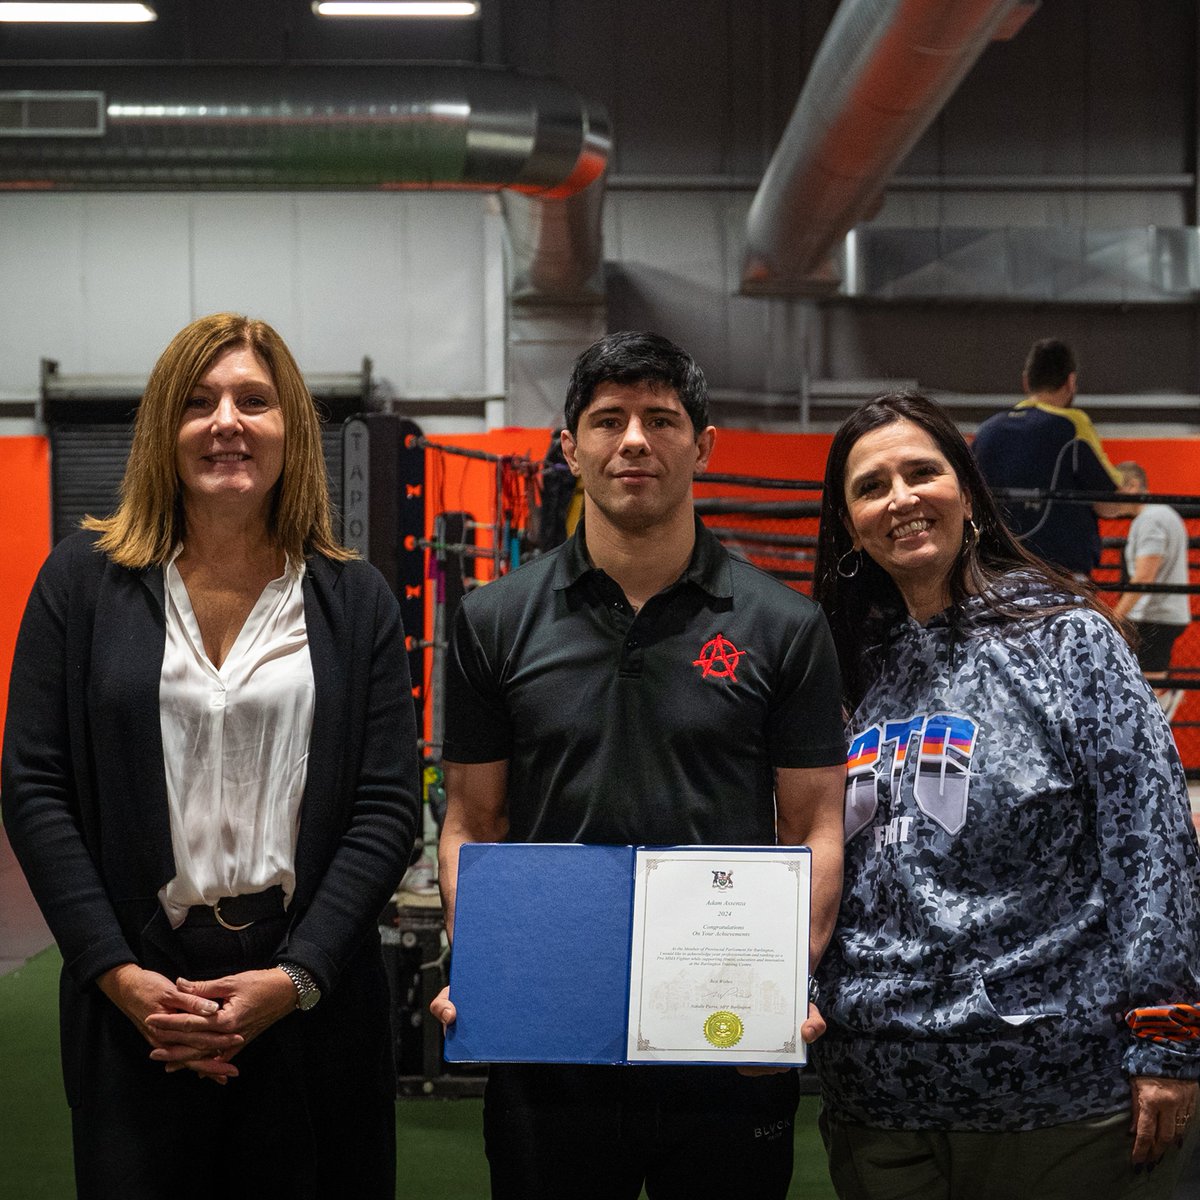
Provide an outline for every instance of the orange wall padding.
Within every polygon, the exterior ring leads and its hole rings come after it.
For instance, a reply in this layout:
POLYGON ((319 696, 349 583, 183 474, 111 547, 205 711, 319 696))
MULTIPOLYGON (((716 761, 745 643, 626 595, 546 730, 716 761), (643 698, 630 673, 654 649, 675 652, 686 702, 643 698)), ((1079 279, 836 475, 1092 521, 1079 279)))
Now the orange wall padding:
MULTIPOLYGON (((730 430, 720 430, 709 466, 709 472, 820 482, 832 434, 793 434, 730 430)), ((495 468, 487 463, 432 451, 427 454, 428 532, 431 536, 433 515, 445 511, 467 511, 483 522, 490 521, 495 508, 495 468)), ((1167 439, 1105 439, 1104 446, 1113 463, 1134 458, 1146 468, 1152 493, 1194 495, 1200 492, 1200 438, 1167 439)), ((494 454, 526 456, 536 461, 544 455, 551 439, 549 429, 507 428, 484 434, 436 436, 434 443, 486 451, 494 454)), ((707 496, 744 494, 749 489, 702 484, 697 494, 707 496)), ((1127 521, 1101 522, 1105 537, 1123 537, 1127 521)), ((779 499, 796 499, 796 493, 781 492, 779 499)), ((481 533, 479 542, 489 545, 486 533, 481 533)), ((1200 622, 1192 632, 1200 639, 1200 622)), ((804 498, 816 499, 816 492, 804 498)))
MULTIPOLYGON (((716 473, 820 481, 832 435, 771 433, 719 429, 709 471, 716 473)), ((467 511, 483 522, 491 521, 495 506, 495 470, 492 465, 431 451, 427 456, 430 536, 434 512, 467 511)), ((1167 439, 1104 439, 1104 447, 1113 463, 1135 458, 1146 469, 1152 493, 1194 495, 1200 492, 1200 438, 1167 439)), ((544 456, 550 437, 549 429, 504 429, 485 434, 432 437, 433 442, 503 454, 523 455, 536 460, 544 456)), ((1175 662, 1200 665, 1200 597, 1193 597, 1193 623, 1176 645, 1175 662)), ((1191 736, 1194 731, 1183 729, 1179 740, 1182 757, 1189 768, 1200 766, 1200 740, 1191 736)), ((1176 720, 1180 722, 1200 720, 1200 690, 1187 693, 1176 720)), ((704 496, 749 494, 747 489, 702 484, 696 494, 704 496)), ((1104 537, 1124 537, 1128 521, 1101 522, 1104 537)), ((1192 537, 1200 536, 1200 519, 1187 522, 1192 537)), ((779 492, 780 500, 796 500, 798 492, 779 492)), ((487 577, 490 565, 480 561, 478 574, 487 577)), ((478 535, 479 544, 491 544, 485 531, 478 535)), ((1104 564, 1115 564, 1115 553, 1107 552, 1104 564)), ((765 499, 765 492, 754 491, 755 499, 765 499)), ((1103 579, 1113 580, 1112 572, 1102 572, 1103 579)), ((1108 601, 1115 601, 1115 593, 1106 594, 1108 601)), ((800 498, 817 499, 816 492, 800 498)), ((425 636, 432 638, 431 626, 425 636)))
MULTIPOLYGON (((45 438, 0 437, 0 730, 2 734, 10 661, 20 617, 34 577, 50 546, 49 446, 45 438)), ((710 465, 711 472, 819 481, 832 435, 720 430, 710 465)), ((446 511, 468 511, 485 523, 492 519, 495 501, 495 471, 489 464, 430 451, 427 456, 428 533, 432 535, 432 515, 446 511)), ((1200 493, 1200 438, 1176 439, 1104 439, 1105 449, 1114 463, 1132 457, 1146 468, 1153 492, 1188 494, 1200 493)), ((436 443, 540 459, 546 454, 551 431, 540 428, 509 428, 483 434, 435 436, 436 443)), ((1179 661, 1200 664, 1200 619, 1177 644, 1179 661)), ((1196 720, 1200 713, 1200 691, 1187 696, 1179 719, 1196 720)), ((703 484, 698 495, 739 494, 743 489, 703 484)), ((1126 522, 1104 522, 1103 531, 1106 537, 1123 536, 1126 522)), ((1192 537, 1200 536, 1200 520, 1188 521, 1192 537)), ((1200 598, 1193 597, 1193 613, 1200 618, 1200 598)), ((795 493, 780 493, 780 499, 795 499, 795 493)), ((489 542, 486 533, 479 534, 481 546, 489 542)), ((486 563, 480 562, 480 574, 486 575, 486 563)))
POLYGON ((41 437, 0 437, 0 612, 0 737, 3 732, 11 661, 21 616, 35 577, 50 548, 50 489, 48 440, 41 437))
MULTIPOLYGON (((767 433, 739 430, 720 430, 708 469, 715 473, 741 474, 772 478, 819 481, 823 478, 825 462, 832 434, 801 434, 767 433)), ((705 495, 719 494, 719 488, 705 488, 705 495)), ((780 495, 780 499, 795 499, 785 492, 780 495)), ((815 492, 805 499, 817 499, 815 492)))
MULTIPOLYGON (((720 430, 709 466, 710 472, 820 481, 832 435, 767 433, 737 430, 720 430)), ((487 463, 432 451, 427 454, 428 532, 431 536, 433 515, 445 511, 467 511, 483 522, 491 519, 495 505, 495 468, 487 463)), ((480 450, 499 455, 522 455, 539 462, 550 445, 550 429, 506 428, 483 434, 432 436, 434 444, 480 450)), ((735 494, 746 489, 705 486, 703 495, 735 494)), ((795 498, 790 493, 781 493, 781 498, 795 498)))
POLYGON ((1113 464, 1128 460, 1137 460, 1146 469, 1151 492, 1163 494, 1183 494, 1194 495, 1200 492, 1200 438, 1189 437, 1185 438, 1131 438, 1125 439, 1103 438, 1103 448, 1113 464))

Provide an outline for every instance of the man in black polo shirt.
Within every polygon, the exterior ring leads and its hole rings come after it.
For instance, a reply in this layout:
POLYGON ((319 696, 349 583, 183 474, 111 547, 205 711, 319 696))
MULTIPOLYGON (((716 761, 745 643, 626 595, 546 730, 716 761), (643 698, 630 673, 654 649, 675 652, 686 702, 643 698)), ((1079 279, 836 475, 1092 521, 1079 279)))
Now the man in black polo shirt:
MULTIPOLYGON (((447 925, 452 930, 458 849, 466 841, 755 844, 802 843, 813 848, 812 942, 815 962, 831 934, 840 897, 844 752, 836 658, 822 613, 808 600, 724 549, 693 514, 692 481, 706 467, 714 442, 703 375, 687 353, 655 334, 619 333, 602 339, 579 356, 568 391, 562 449, 585 494, 583 524, 563 546, 465 598, 448 655, 444 752, 448 810, 438 855, 447 925)), ((748 1074, 731 1067, 506 1065, 490 1068, 483 1123, 494 1198, 636 1198, 644 1185, 654 1199, 711 1194, 783 1198, 790 1180, 797 1083, 794 1071, 748 1074)), ((454 1020, 453 1006, 444 992, 433 1009, 444 1022, 454 1020)), ((802 1030, 809 1041, 824 1029, 815 1013, 802 1030)))

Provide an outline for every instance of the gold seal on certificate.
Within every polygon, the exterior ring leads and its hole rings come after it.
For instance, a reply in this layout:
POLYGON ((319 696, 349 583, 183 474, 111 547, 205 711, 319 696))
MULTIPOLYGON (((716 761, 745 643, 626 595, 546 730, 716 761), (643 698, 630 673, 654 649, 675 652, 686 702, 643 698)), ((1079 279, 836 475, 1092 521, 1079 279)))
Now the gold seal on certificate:
POLYGON ((711 1045, 718 1048, 727 1048, 735 1046, 742 1038, 743 1024, 740 1018, 733 1012, 723 1010, 712 1013, 704 1022, 704 1036, 711 1045))

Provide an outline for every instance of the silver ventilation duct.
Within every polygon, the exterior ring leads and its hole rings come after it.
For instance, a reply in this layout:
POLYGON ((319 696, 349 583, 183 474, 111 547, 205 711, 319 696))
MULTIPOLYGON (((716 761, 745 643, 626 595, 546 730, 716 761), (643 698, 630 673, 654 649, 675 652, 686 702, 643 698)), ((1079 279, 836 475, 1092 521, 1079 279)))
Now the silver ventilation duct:
POLYGON ((601 262, 599 197, 610 148, 607 113, 556 81, 485 68, 431 65, 238 66, 6 68, 0 99, 0 189, 53 191, 352 190, 460 189, 513 192, 530 198, 532 211, 513 229, 522 276, 539 294, 569 298, 595 278, 601 262))
POLYGON ((888 178, 930 123, 1020 0, 843 0, 818 52, 782 140, 769 165, 749 212, 741 288, 746 292, 787 293, 827 288, 832 281, 827 258, 840 239, 876 205, 888 178))
POLYGON ((965 301, 1122 305, 1193 303, 1200 292, 1200 231, 1197 227, 1075 228, 875 228, 868 225, 856 230, 846 242, 844 294, 880 300, 965 301))

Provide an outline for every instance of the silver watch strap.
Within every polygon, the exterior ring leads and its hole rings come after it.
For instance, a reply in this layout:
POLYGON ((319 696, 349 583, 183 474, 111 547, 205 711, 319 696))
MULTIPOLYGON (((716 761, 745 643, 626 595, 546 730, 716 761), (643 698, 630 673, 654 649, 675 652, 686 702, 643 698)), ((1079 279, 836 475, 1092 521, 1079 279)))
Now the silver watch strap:
POLYGON ((297 991, 297 1005, 302 1010, 306 1010, 312 1007, 320 997, 320 992, 315 981, 307 970, 296 964, 288 962, 278 963, 279 968, 289 977, 297 991))

